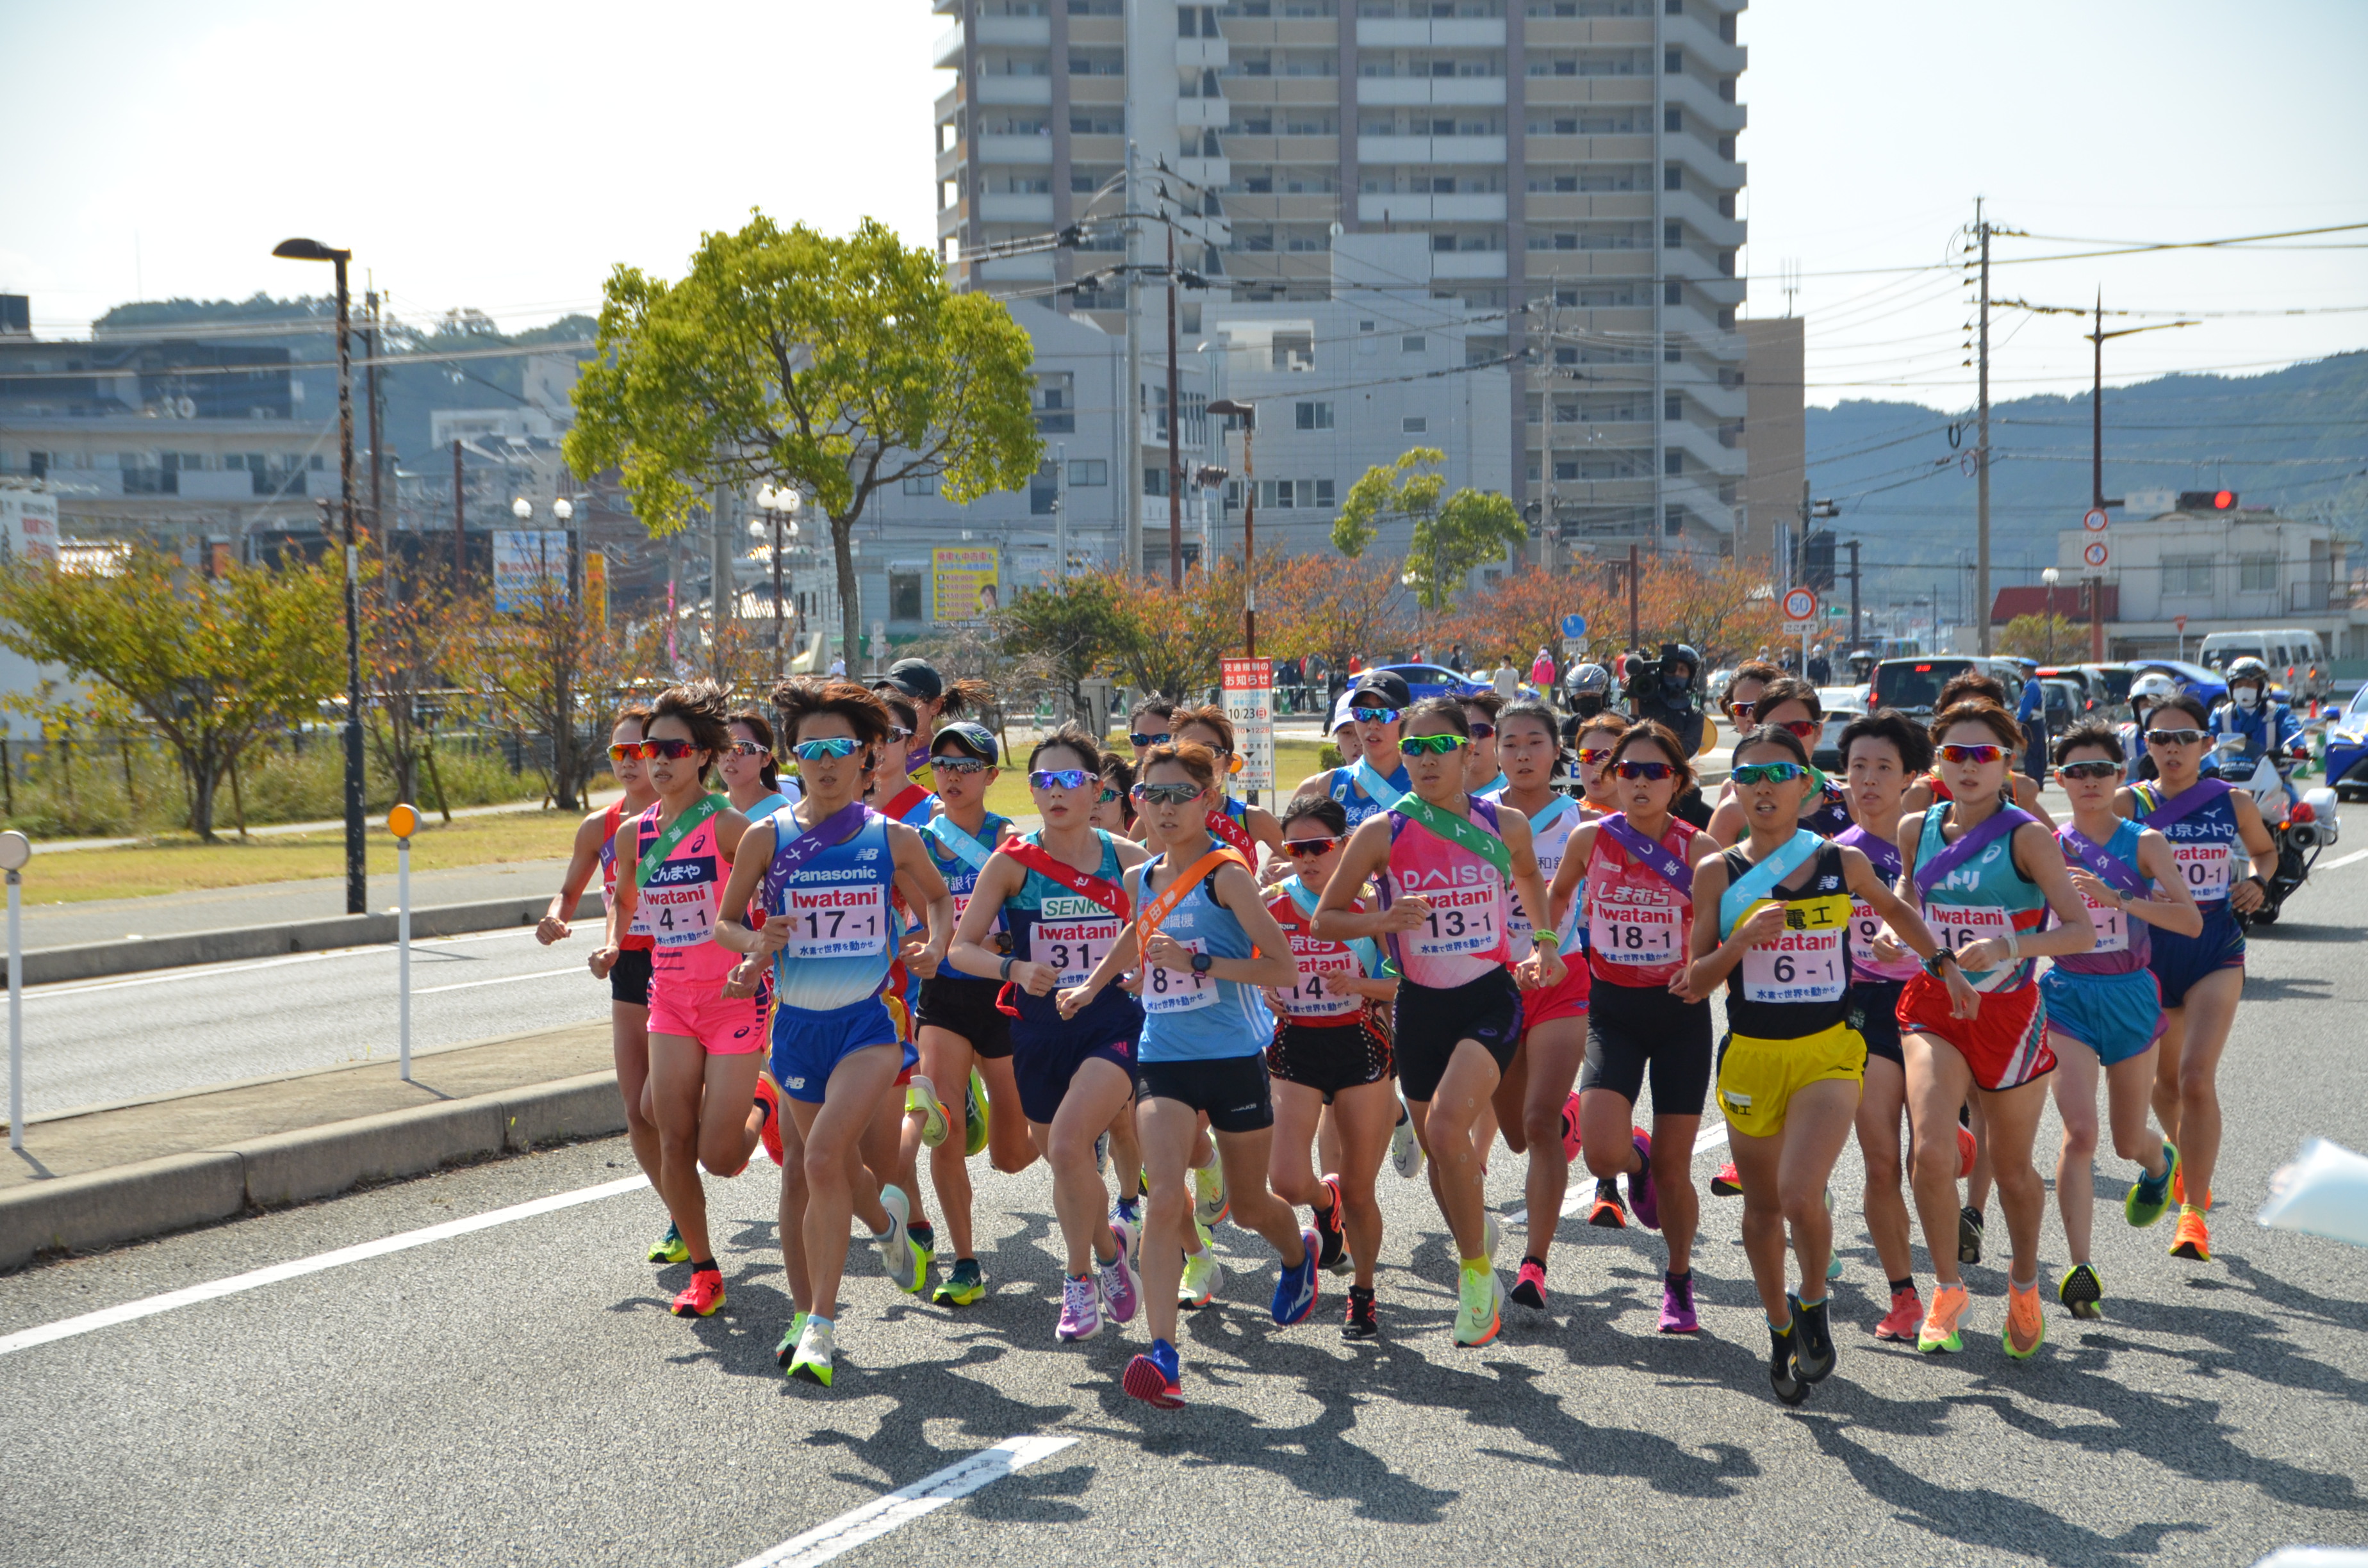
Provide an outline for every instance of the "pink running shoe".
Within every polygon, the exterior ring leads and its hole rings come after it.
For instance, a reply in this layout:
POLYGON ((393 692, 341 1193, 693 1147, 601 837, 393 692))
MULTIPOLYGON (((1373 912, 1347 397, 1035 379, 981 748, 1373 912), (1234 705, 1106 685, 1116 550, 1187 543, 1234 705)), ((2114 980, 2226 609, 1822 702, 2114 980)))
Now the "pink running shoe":
POLYGON ((1873 1332, 1879 1340, 1907 1343, 1914 1342, 1924 1316, 1924 1306, 1917 1290, 1912 1286, 1893 1295, 1889 1310, 1873 1332))
POLYGON ((1699 1324, 1693 1301, 1691 1270, 1681 1277, 1665 1273, 1663 1301, 1657 1324, 1657 1331, 1664 1334, 1692 1334, 1699 1331, 1699 1324))
POLYGON ((1117 1254, 1110 1263, 1097 1265, 1098 1287, 1110 1320, 1121 1324, 1130 1323, 1135 1314, 1140 1297, 1136 1275, 1129 1257, 1125 1235, 1117 1236, 1119 1244, 1117 1254))
POLYGON ((1659 1230, 1657 1201, 1651 1171, 1651 1136, 1639 1128, 1633 1131, 1633 1142, 1642 1163, 1640 1170, 1628 1177, 1628 1197, 1631 1209, 1640 1223, 1649 1229, 1659 1230))
POLYGON ((1056 1337, 1066 1344, 1093 1338, 1102 1327, 1101 1301, 1098 1282, 1091 1274, 1083 1277, 1064 1278, 1063 1307, 1056 1329, 1056 1337))
POLYGON ((1574 1090, 1567 1098, 1562 1113, 1563 1148, 1567 1161, 1575 1163, 1579 1159, 1582 1150, 1581 1125, 1581 1102, 1577 1093, 1574 1090))
POLYGON ((1525 1257, 1520 1266, 1516 1282, 1509 1294, 1512 1301, 1532 1310, 1544 1311, 1548 1304, 1544 1268, 1533 1258, 1525 1257))

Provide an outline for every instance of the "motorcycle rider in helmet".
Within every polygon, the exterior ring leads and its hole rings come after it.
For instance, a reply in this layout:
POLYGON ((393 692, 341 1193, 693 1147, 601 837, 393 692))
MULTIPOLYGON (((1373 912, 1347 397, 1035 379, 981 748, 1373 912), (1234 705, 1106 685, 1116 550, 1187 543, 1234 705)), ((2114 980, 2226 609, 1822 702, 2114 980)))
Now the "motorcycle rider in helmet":
MULTIPOLYGON (((2271 701, 2270 671, 2260 660, 2248 656, 2235 660, 2225 670, 2229 697, 2213 711, 2212 730, 2215 749, 2212 756, 2220 775, 2240 784, 2250 778, 2265 755, 2291 760, 2305 744, 2302 729, 2284 704, 2271 701), (2233 734, 2243 738, 2242 757, 2216 750, 2221 738, 2233 734)), ((2299 798, 2289 778, 2285 781, 2289 803, 2299 798)), ((2210 763, 2204 771, 2214 771, 2210 763)))
POLYGON ((1611 688, 1610 672, 1602 665, 1588 663, 1576 665, 1566 678, 1567 710, 1579 722, 1593 718, 1602 711, 1608 703, 1611 688))

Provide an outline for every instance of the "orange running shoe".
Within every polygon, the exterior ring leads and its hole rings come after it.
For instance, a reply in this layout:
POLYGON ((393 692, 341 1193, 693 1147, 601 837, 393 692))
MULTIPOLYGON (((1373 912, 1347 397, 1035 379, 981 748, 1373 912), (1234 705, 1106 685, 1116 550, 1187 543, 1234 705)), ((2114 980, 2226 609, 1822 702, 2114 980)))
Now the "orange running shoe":
POLYGON ((1913 1286, 1894 1294, 1889 1311, 1873 1331, 1878 1339, 1902 1343, 1914 1341, 1924 1316, 1924 1305, 1913 1286))
POLYGON ((760 1143, 776 1167, 784 1165, 785 1153, 780 1123, 783 1108, 780 1090, 768 1070, 760 1069, 755 1090, 755 1100, 765 1115, 759 1130, 760 1143))
POLYGON ((725 1301, 725 1290, 720 1271, 711 1264, 705 1267, 694 1267, 690 1281, 674 1300, 671 1310, 676 1316, 712 1316, 725 1301))
MULTIPOLYGON (((2184 1209, 2188 1204, 2185 1183, 2185 1167, 2183 1160, 2172 1175, 2171 1201, 2184 1209)), ((2212 1195, 2208 1187, 2202 1207, 2207 1212, 2212 1204, 2212 1195)))
POLYGON ((1710 1190, 1713 1195, 1723 1197, 1738 1197, 1742 1192, 1737 1167, 1732 1160, 1723 1165, 1710 1181, 1710 1190))
POLYGON ((2009 1279, 2007 1322, 2002 1334, 2002 1343, 2007 1354, 2015 1358, 2028 1358, 2040 1347, 2044 1336, 2044 1323, 2036 1280, 2027 1287, 2018 1287, 2009 1279))
POLYGON ((1977 1159, 1978 1146, 1971 1131, 1961 1124, 1955 1130, 1960 1160, 1959 1179, 1964 1179, 1972 1176, 1977 1159))
POLYGON ((1952 1284, 1936 1284, 1935 1292, 1918 1333, 1917 1342, 1918 1350, 1928 1354, 1962 1351, 1961 1320, 1969 1306, 1969 1298, 1962 1283, 1952 1284))
POLYGON ((2203 1210, 2191 1206, 2182 1206, 2178 1219, 2173 1240, 2169 1249, 2170 1256, 2203 1262, 2211 1261, 2208 1230, 2203 1210))

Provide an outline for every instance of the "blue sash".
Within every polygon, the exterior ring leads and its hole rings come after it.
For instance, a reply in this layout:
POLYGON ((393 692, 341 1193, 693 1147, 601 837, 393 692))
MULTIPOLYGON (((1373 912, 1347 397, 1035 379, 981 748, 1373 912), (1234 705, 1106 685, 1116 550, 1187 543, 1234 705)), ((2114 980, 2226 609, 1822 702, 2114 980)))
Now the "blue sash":
POLYGON ((1744 913, 1822 849, 1826 841, 1813 832, 1800 828, 1782 846, 1757 863, 1725 891, 1720 906, 1721 938, 1730 937, 1744 913))

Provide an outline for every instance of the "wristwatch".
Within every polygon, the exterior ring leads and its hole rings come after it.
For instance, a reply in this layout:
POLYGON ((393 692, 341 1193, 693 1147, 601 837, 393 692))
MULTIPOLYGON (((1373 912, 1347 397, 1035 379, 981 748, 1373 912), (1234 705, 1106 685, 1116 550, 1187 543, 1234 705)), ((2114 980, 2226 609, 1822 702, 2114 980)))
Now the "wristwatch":
POLYGON ((1940 978, 1941 963, 1945 962, 1958 963, 1958 956, 1954 950, 1944 945, 1939 948, 1931 957, 1924 960, 1922 966, 1928 974, 1935 978, 1940 978))
POLYGON ((1205 952, 1196 952, 1191 955, 1190 967, 1194 973, 1206 976, 1211 971, 1213 960, 1212 956, 1205 952))

